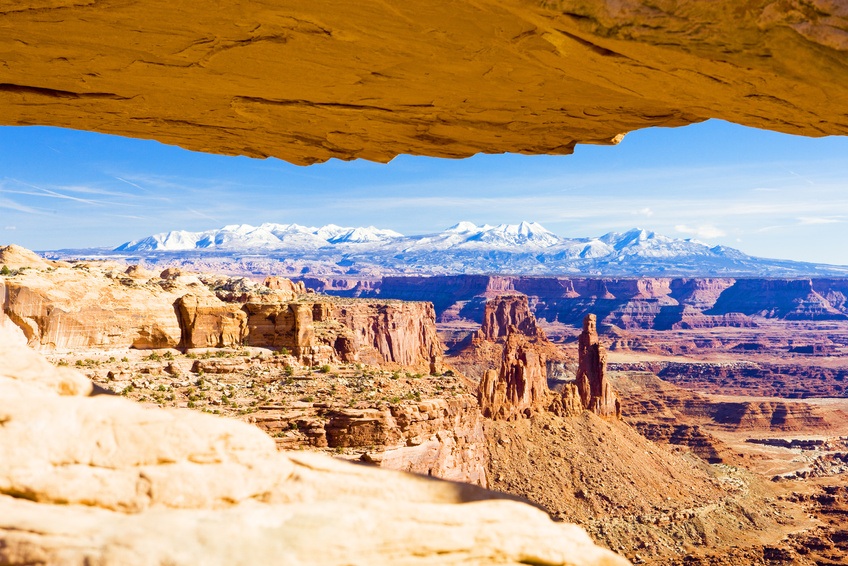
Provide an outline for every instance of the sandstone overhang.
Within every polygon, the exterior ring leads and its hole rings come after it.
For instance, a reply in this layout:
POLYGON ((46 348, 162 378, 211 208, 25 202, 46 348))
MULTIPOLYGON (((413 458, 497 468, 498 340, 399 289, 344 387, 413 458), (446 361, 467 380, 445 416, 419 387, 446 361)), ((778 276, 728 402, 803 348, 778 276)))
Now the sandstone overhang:
POLYGON ((506 0, 401 2, 380 0, 309 2, 282 0, 219 2, 84 0, 0 0, 0 123, 7 125, 50 125, 151 139, 205 152, 279 158, 303 165, 333 158, 387 161, 400 153, 459 158, 478 153, 568 154, 576 143, 613 144, 626 132, 652 126, 679 126, 712 118, 794 134, 816 136, 848 134, 848 5, 839 0, 659 0, 506 0))

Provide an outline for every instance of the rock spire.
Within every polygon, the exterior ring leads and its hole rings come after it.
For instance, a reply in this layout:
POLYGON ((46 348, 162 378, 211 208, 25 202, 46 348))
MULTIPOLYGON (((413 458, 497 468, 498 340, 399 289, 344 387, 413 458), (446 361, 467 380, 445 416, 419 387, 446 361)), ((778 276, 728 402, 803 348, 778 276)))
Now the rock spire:
POLYGON ((549 392, 547 385, 545 355, 513 325, 508 327, 502 359, 499 371, 492 369, 487 370, 482 379, 478 390, 478 399, 484 416, 498 420, 508 420, 529 415, 532 411, 544 408, 549 392))
POLYGON ((597 320, 595 314, 587 314, 583 322, 583 331, 579 338, 579 363, 576 380, 577 388, 582 406, 600 416, 620 418, 620 403, 606 378, 606 350, 600 342, 597 332, 597 320))

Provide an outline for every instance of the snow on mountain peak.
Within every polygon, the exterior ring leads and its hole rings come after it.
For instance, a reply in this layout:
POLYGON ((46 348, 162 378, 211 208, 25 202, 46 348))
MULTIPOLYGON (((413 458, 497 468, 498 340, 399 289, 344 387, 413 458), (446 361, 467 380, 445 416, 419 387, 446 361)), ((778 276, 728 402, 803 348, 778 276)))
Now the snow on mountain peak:
MULTIPOLYGON (((281 261, 276 256, 285 256, 285 261, 325 263, 332 274, 339 269, 376 269, 392 273, 521 273, 530 275, 615 273, 619 275, 683 273, 693 275, 793 273, 811 269, 808 264, 753 258, 736 249, 705 244, 691 239, 676 239, 638 228, 619 233, 611 232, 595 238, 561 238, 535 222, 478 226, 465 220, 443 231, 419 236, 405 236, 395 231, 373 227, 344 227, 331 224, 320 227, 310 227, 293 224, 264 223, 257 227, 247 224, 234 224, 218 229, 195 232, 179 230, 157 234, 122 244, 114 251, 131 253, 166 252, 177 254, 202 250, 235 256, 256 251, 268 256, 267 261, 281 261)), ((820 272, 828 266, 813 266, 820 272)))
POLYGON ((379 229, 373 226, 365 228, 361 227, 348 229, 344 232, 327 240, 332 244, 344 243, 354 243, 377 242, 403 237, 404 236, 396 231, 379 229))
POLYGON ((560 243, 561 239, 537 223, 525 222, 518 224, 501 224, 494 226, 485 225, 479 228, 476 234, 469 237, 468 241, 477 241, 496 246, 503 247, 527 246, 536 247, 548 247, 560 243))
POLYGON ((480 230, 477 225, 471 222, 467 221, 460 221, 460 222, 449 228, 444 231, 450 233, 465 233, 476 232, 480 230))

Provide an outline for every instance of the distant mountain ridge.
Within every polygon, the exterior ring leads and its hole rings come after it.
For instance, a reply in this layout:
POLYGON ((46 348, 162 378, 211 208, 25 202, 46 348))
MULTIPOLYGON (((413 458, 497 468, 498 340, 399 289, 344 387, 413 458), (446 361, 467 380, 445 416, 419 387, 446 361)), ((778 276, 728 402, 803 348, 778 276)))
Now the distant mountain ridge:
POLYGON ((711 246, 693 239, 679 239, 636 228, 622 233, 611 232, 598 237, 576 238, 560 237, 534 222, 479 226, 470 222, 461 222, 441 232, 410 236, 374 227, 344 227, 331 224, 321 227, 268 223, 257 226, 242 224, 199 232, 175 231, 157 234, 122 244, 112 251, 118 254, 137 254, 153 260, 165 258, 176 260, 180 257, 230 258, 235 261, 244 256, 267 258, 267 262, 287 263, 287 270, 268 270, 283 273, 302 268, 312 273, 345 274, 368 272, 388 274, 455 274, 494 273, 536 275, 639 276, 643 275, 792 277, 797 276, 848 276, 848 267, 759 258, 725 246, 711 246))

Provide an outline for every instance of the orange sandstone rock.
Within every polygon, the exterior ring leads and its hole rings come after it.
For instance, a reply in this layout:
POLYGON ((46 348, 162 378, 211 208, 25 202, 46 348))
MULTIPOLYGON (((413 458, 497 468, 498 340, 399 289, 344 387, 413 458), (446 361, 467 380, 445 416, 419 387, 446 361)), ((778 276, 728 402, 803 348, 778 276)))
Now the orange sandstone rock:
POLYGON ((525 336, 512 327, 506 338, 500 370, 496 372, 490 369, 484 375, 479 385, 478 398, 484 416, 498 420, 507 420, 530 415, 533 411, 545 408, 548 403, 548 393, 545 358, 525 336))
POLYGON ((272 439, 251 425, 187 410, 148 409, 116 395, 90 396, 91 386, 84 377, 67 368, 53 368, 30 350, 12 345, 0 330, 0 564, 96 564, 130 566, 149 564, 259 564, 273 558, 287 564, 396 564, 414 562, 421 565, 539 563, 576 566, 629 564, 626 560, 594 545, 580 527, 552 522, 546 513, 514 498, 472 486, 340 462, 320 454, 278 452, 272 439))
POLYGON ((600 416, 607 417, 620 418, 621 414, 620 404, 613 390, 606 377, 606 352, 598 337, 596 315, 590 314, 584 318, 583 331, 579 338, 579 364, 576 381, 577 390, 583 407, 600 416))
POLYGON ((246 337, 247 317, 240 305, 225 303, 214 296, 199 296, 192 294, 187 294, 179 298, 176 303, 176 307, 179 314, 182 336, 181 347, 186 348, 230 347, 241 346, 246 337))
POLYGON ((682 0, 661 3, 644 0, 483 0, 472 3, 432 0, 423 5, 397 1, 229 3, 210 8, 208 2, 19 0, 0 7, 0 50, 5 64, 0 69, 0 122, 9 125, 51 125, 153 139, 198 151, 282 158, 302 165, 326 160, 364 158, 384 162, 401 153, 461 158, 478 153, 568 154, 577 143, 614 144, 628 131, 653 126, 680 126, 712 118, 795 134, 815 136, 844 134, 848 102, 848 14, 839 1, 767 0, 682 0))

